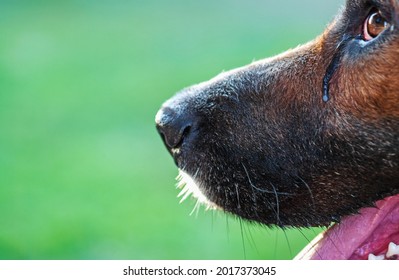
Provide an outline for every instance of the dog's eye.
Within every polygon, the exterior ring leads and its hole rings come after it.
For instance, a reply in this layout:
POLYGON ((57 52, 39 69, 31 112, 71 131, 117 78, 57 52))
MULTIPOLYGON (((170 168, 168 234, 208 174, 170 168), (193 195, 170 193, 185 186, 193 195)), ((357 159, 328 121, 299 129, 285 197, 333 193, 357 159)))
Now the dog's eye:
POLYGON ((385 30, 389 25, 388 21, 382 16, 380 11, 379 11, 375 9, 371 11, 369 15, 366 19, 363 26, 363 37, 365 41, 369 41, 374 39, 375 38, 385 30))

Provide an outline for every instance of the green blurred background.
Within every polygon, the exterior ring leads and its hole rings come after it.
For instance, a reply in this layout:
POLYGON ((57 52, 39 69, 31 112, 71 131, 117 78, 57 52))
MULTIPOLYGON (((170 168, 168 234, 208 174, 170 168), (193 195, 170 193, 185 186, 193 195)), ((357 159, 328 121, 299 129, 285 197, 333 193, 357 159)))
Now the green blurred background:
POLYGON ((184 87, 210 78, 222 71, 247 64, 254 60, 273 55, 314 38, 332 20, 343 0, 326 1, 206 0, 199 1, 179 0, 142 0, 8 1, 0 0, 0 259, 275 259, 290 259, 317 233, 318 229, 282 231, 249 224, 219 212, 201 210, 198 215, 189 215, 194 205, 193 200, 178 204, 175 180, 177 170, 155 130, 154 117, 162 102, 184 87))

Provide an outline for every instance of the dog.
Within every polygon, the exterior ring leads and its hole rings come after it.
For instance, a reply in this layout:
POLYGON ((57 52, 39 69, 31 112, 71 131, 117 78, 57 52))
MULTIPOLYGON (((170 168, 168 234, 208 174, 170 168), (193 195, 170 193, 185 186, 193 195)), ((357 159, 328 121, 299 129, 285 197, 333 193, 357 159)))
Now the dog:
POLYGON ((297 259, 398 259, 399 252, 399 202, 399 0, 348 0, 340 13, 320 36, 308 43, 274 57, 254 62, 249 65, 223 73, 208 81, 186 88, 164 103, 156 116, 156 126, 167 148, 179 169, 183 199, 192 195, 202 204, 234 214, 246 220, 283 228, 325 226, 330 227, 298 255, 297 259))

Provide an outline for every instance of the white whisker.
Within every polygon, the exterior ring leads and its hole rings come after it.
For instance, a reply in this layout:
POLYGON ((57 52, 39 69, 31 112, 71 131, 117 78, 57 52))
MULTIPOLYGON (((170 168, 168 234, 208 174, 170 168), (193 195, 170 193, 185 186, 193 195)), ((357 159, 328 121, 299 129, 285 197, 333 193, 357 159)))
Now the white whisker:
POLYGON ((183 170, 179 170, 179 174, 176 179, 178 180, 177 187, 179 189, 181 189, 177 197, 180 198, 180 204, 188 198, 192 197, 197 200, 192 211, 191 210, 190 216, 194 213, 198 214, 201 205, 204 205, 206 210, 215 209, 220 208, 210 201, 208 199, 204 194, 201 188, 196 179, 198 174, 199 170, 198 168, 193 177, 188 174, 183 170))

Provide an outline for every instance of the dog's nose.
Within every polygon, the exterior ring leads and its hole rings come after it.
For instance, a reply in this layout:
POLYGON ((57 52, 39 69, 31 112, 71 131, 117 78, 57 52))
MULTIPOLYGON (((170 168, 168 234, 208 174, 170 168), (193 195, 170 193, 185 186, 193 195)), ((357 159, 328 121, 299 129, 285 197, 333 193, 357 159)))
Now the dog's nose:
POLYGON ((167 106, 163 106, 158 112, 155 120, 157 129, 163 140, 165 144, 169 150, 180 147, 184 140, 190 132, 192 126, 192 122, 189 115, 185 114, 182 109, 175 109, 167 106))

